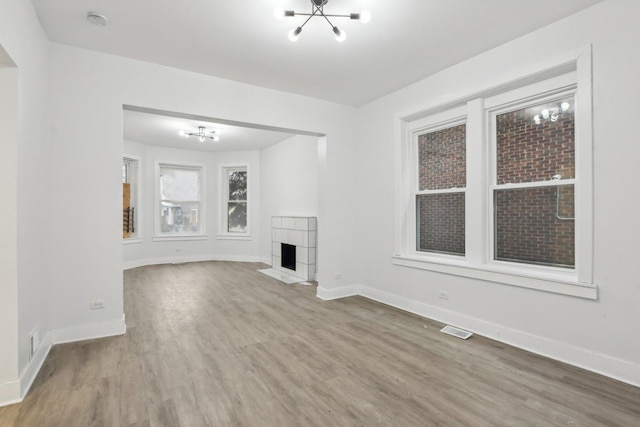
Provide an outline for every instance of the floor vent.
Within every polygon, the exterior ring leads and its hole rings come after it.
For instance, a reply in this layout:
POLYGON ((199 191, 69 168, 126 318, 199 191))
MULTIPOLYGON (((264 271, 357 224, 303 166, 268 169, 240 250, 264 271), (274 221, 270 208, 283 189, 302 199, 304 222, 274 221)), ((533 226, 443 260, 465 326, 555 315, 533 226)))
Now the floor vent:
POLYGON ((448 325, 441 329, 441 332, 466 340, 474 334, 471 332, 467 331, 448 325))

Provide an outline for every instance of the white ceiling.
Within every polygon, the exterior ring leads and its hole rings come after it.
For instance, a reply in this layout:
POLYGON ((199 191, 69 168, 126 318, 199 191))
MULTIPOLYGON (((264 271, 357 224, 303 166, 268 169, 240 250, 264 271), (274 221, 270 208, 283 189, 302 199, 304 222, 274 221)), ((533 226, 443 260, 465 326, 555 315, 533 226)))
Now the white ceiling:
POLYGON ((233 151, 260 150, 294 136, 294 133, 253 128, 244 126, 232 125, 203 117, 191 118, 184 114, 169 115, 172 113, 151 113, 144 111, 135 111, 124 109, 123 114, 123 138, 127 140, 153 145, 201 151, 233 151), (216 130, 220 136, 218 143, 208 139, 201 143, 197 137, 184 137, 179 134, 180 130, 191 132, 197 132, 200 125, 206 127, 207 131, 216 130))
POLYGON ((304 12, 311 10, 310 0, 134 0, 32 0, 45 31, 52 41, 123 56, 350 105, 359 105, 412 83, 454 64, 597 3, 602 0, 329 0, 324 13, 346 13, 369 9, 373 17, 368 25, 346 19, 335 19, 334 23, 348 33, 345 43, 337 43, 328 24, 320 18, 313 18, 305 28, 296 44, 288 41, 287 32, 302 23, 302 16, 275 20, 273 12, 276 7, 304 12), (86 15, 91 10, 108 16, 110 23, 105 27, 96 27, 87 22, 86 15))

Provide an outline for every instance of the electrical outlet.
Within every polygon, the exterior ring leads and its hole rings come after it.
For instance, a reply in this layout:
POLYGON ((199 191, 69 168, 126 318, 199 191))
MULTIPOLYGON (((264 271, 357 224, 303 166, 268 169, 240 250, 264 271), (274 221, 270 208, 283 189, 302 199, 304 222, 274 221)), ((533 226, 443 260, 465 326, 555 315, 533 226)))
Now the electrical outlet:
POLYGON ((439 298, 445 300, 449 300, 450 295, 449 294, 448 292, 443 291, 439 291, 439 298))
POLYGON ((39 328, 37 328, 31 333, 30 338, 30 357, 29 355, 30 361, 36 353, 38 349, 40 346, 40 335, 39 328))
POLYGON ((335 279, 337 280, 342 279, 342 274, 340 273, 336 273, 335 275, 335 279))
POLYGON ((106 305, 106 301, 104 300, 98 300, 90 303, 90 308, 91 310, 104 309, 106 305))

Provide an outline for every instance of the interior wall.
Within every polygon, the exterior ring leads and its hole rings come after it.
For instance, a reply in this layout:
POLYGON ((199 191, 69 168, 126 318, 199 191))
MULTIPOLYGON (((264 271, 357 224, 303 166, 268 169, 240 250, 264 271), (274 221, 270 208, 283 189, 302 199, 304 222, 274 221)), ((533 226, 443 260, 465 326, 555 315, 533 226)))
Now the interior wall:
POLYGON ((212 152, 178 149, 139 143, 134 141, 124 140, 123 153, 139 158, 140 178, 141 206, 137 206, 139 218, 137 238, 131 242, 123 241, 123 264, 125 269, 137 266, 162 263, 216 260, 259 261, 260 225, 260 197, 262 184, 260 178, 260 155, 258 151, 222 152, 212 152), (203 198, 205 205, 205 223, 207 239, 203 240, 152 241, 155 234, 155 189, 156 185, 155 166, 156 162, 172 162, 170 161, 200 164, 204 165, 206 186, 203 198), (250 220, 251 240, 218 239, 220 212, 219 199, 220 195, 219 166, 227 164, 247 164, 249 168, 250 220))
POLYGON ((9 323, 0 322, 0 404, 10 399, 19 399, 37 371, 36 365, 43 359, 47 349, 45 335, 49 328, 48 315, 49 287, 51 280, 50 258, 52 247, 50 217, 46 214, 51 208, 51 198, 44 183, 49 182, 51 169, 50 127, 49 114, 49 45, 31 3, 18 0, 6 0, 0 7, 0 50, 5 50, 4 63, 8 56, 17 67, 12 70, 3 69, 2 103, 13 104, 1 114, 3 135, 2 142, 3 169, 0 190, 2 194, 3 229, 13 229, 10 239, 8 234, 0 238, 1 257, 5 266, 11 264, 9 272, 3 268, 0 290, 0 310, 12 319, 9 323), (30 363, 30 334, 36 327, 40 328, 44 342, 34 362, 30 363), (12 73, 18 84, 9 82, 5 77, 12 73), (4 394, 8 389, 11 395, 4 394))
POLYGON ((260 241, 260 254, 263 263, 271 264, 272 247, 271 236, 271 216, 297 216, 318 217, 318 138, 306 136, 297 135, 265 149, 260 152, 261 164, 261 171, 260 180, 262 188, 262 195, 260 203, 262 209, 261 224, 264 238, 260 241))
POLYGON ((362 107, 358 114, 359 144, 357 168, 359 179, 356 195, 358 202, 358 262, 363 293, 375 298, 472 331, 636 384, 640 386, 640 341, 627 338, 620 332, 640 323, 640 280, 635 268, 640 231, 635 220, 640 217, 640 199, 628 195, 637 194, 637 160, 640 156, 635 129, 637 102, 640 97, 640 59, 635 53, 640 33, 635 17, 640 16, 640 2, 614 0, 605 2, 473 58, 362 107), (422 105, 469 94, 496 83, 504 73, 516 70, 526 71, 537 63, 590 44, 593 55, 594 154, 594 233, 595 245, 594 278, 599 290, 599 300, 595 301, 391 265, 391 257, 394 251, 394 145, 397 141, 394 131, 394 115, 418 109, 422 105), (439 291, 449 292, 449 300, 439 299, 439 291))
MULTIPOLYGON (((263 125, 302 130, 326 135, 326 151, 319 177, 320 186, 327 189, 320 192, 319 211, 326 233, 320 235, 319 244, 323 249, 319 259, 324 269, 343 272, 342 281, 355 282, 355 269, 340 253, 353 244, 340 238, 355 229, 355 218, 343 219, 339 207, 349 203, 353 195, 348 190, 356 180, 355 171, 350 165, 356 151, 353 123, 356 109, 350 107, 124 58, 56 44, 52 44, 52 121, 56 131, 52 136, 56 149, 53 154, 54 172, 50 180, 52 206, 50 210, 54 244, 51 305, 53 328, 72 330, 89 326, 119 322, 123 314, 121 213, 115 207, 121 205, 121 181, 123 105, 132 105, 263 125), (66 224, 65 206, 73 206, 78 232, 70 233, 66 224), (97 299, 106 301, 106 308, 99 310, 89 310, 89 302, 97 299)), ((324 286, 331 288, 340 285, 330 276, 319 278, 324 286)), ((228 247, 220 251, 232 251, 237 242, 227 242, 228 247)))

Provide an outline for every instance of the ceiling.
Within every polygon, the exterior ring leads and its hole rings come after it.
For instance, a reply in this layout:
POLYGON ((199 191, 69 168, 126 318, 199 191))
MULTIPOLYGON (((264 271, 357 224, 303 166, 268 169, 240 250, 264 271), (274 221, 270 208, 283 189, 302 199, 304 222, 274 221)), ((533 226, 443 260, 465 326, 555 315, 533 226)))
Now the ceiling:
POLYGON ((239 125, 233 125, 202 117, 190 117, 184 114, 138 111, 125 108, 123 112, 123 139, 153 145, 201 151, 235 151, 260 150, 292 137, 295 133, 263 129, 239 125), (220 140, 216 142, 208 139, 201 143, 197 137, 185 137, 178 134, 182 130, 189 132, 197 132, 199 126, 204 126, 208 132, 214 130, 219 134, 220 140))
POLYGON ((338 14, 370 10, 372 21, 366 25, 347 19, 335 18, 334 23, 348 34, 345 43, 337 43, 329 26, 322 18, 313 18, 294 44, 287 39, 288 31, 302 23, 302 16, 276 20, 273 13, 276 7, 304 12, 311 11, 310 0, 145 0, 125 1, 103 0, 32 0, 44 29, 51 41, 127 57, 354 106, 358 106, 398 89, 473 56, 595 4, 602 0, 329 0, 324 12, 338 14), (108 16, 109 26, 99 27, 87 23, 86 15, 91 10, 108 16))

